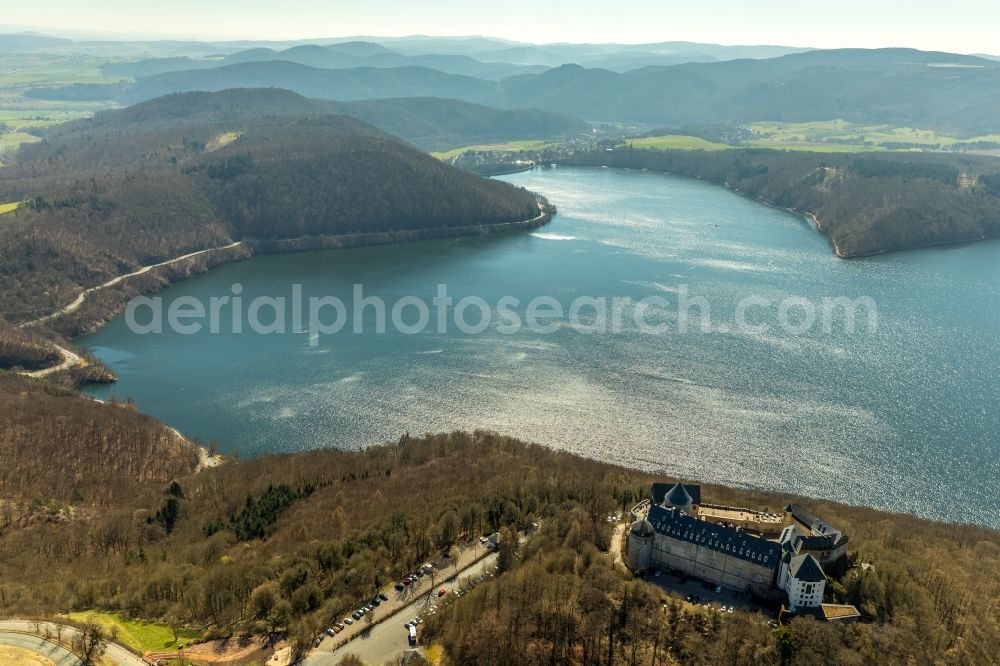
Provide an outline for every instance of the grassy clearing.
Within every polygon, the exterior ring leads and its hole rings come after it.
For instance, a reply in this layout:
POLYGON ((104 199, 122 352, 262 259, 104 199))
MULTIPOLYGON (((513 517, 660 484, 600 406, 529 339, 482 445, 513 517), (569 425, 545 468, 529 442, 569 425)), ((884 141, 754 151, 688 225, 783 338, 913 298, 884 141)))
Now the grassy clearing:
POLYGON ((441 160, 450 160, 465 152, 474 151, 494 151, 509 152, 535 150, 542 150, 560 145, 559 143, 555 142, 540 140, 524 140, 499 143, 474 145, 457 148, 447 151, 430 153, 435 157, 441 160))
POLYGON ((761 122, 750 125, 756 134, 755 138, 739 146, 732 146, 706 140, 698 137, 682 135, 668 135, 630 139, 627 141, 635 148, 667 150, 721 150, 734 147, 746 147, 824 153, 850 153, 947 148, 962 142, 982 141, 987 142, 1000 142, 1000 136, 994 135, 960 139, 928 130, 906 127, 894 127, 887 125, 859 125, 840 120, 794 123, 761 122))
POLYGON ((28 133, 15 131, 6 134, 0 135, 0 152, 12 151, 17 149, 21 145, 27 143, 33 143, 40 140, 38 137, 28 133))
POLYGON ((241 136, 241 132, 235 132, 232 131, 219 134, 211 140, 205 149, 209 152, 217 150, 233 142, 241 136))
POLYGON ((141 652, 153 651, 158 652, 170 652, 178 650, 181 645, 185 645, 200 638, 200 634, 189 630, 178 630, 178 641, 175 642, 172 628, 166 625, 126 619, 117 614, 101 612, 73 612, 66 617, 75 622, 95 622, 111 635, 115 635, 117 641, 141 652))
POLYGON ((819 152, 855 152, 877 150, 900 150, 898 144, 910 144, 916 149, 923 147, 949 147, 961 142, 978 141, 1000 141, 1000 136, 995 135, 974 137, 962 139, 928 130, 910 127, 895 127, 888 125, 861 125, 839 120, 795 123, 761 122, 750 125, 759 136, 749 144, 755 147, 776 148, 785 148, 793 150, 813 150, 819 152))
POLYGON ((632 139, 627 140, 634 148, 668 150, 725 150, 732 147, 725 144, 712 142, 698 137, 683 135, 665 135, 632 139))

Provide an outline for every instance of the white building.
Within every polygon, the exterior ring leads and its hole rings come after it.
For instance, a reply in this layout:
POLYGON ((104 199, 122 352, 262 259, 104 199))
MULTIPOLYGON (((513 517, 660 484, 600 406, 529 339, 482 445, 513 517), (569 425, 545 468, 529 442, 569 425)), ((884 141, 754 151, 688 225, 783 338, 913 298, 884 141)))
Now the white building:
POLYGON ((819 562, 812 554, 807 553, 788 558, 782 561, 779 576, 779 585, 787 592, 789 603, 789 609, 794 613, 800 609, 817 608, 822 605, 826 581, 826 577, 819 562))

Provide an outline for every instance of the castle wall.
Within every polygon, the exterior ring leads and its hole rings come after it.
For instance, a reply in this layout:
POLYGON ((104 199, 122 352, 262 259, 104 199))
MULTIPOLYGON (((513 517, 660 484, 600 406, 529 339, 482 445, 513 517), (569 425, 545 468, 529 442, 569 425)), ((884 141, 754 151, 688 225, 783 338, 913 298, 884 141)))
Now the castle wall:
POLYGON ((848 540, 844 538, 833 549, 824 549, 810 548, 806 543, 797 551, 804 554, 809 552, 818 560, 825 571, 833 573, 842 573, 846 568, 846 564, 848 540))
POLYGON ((778 561, 769 566, 748 561, 730 554, 710 549, 700 545, 676 539, 657 533, 653 541, 650 562, 650 566, 671 569, 729 588, 742 591, 748 590, 761 597, 768 598, 775 596, 774 583, 778 561))

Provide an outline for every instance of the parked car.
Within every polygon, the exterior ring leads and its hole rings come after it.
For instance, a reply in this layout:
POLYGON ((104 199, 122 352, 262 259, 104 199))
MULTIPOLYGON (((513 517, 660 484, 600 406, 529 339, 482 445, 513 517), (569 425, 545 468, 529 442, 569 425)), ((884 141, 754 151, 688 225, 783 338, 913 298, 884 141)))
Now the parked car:
POLYGON ((379 596, 379 598, 383 601, 389 601, 389 597, 388 595, 384 593, 380 593, 379 596))
POLYGON ((336 624, 335 627, 337 630, 342 631, 345 629, 345 623, 341 622, 336 624))
POLYGON ((437 595, 439 598, 444 596, 447 594, 447 590, 443 588, 438 590, 437 595))
POLYGON ((360 610, 357 610, 352 613, 352 618, 355 620, 360 620, 363 614, 360 610))
POLYGON ((332 627, 327 629, 325 633, 329 636, 332 637, 336 635, 336 632, 332 627))
POLYGON ((374 607, 378 607, 381 603, 381 599, 377 596, 376 596, 372 598, 370 602, 370 606, 374 607))
POLYGON ((660 577, 662 575, 662 571, 660 569, 656 569, 654 572, 654 576, 656 577, 660 577))
POLYGON ((397 591, 401 591, 405 588, 405 584, 401 581, 395 584, 395 588, 397 591))
POLYGON ((353 624, 353 620, 350 618, 344 618, 343 622, 344 622, 345 625, 351 625, 353 624))
POLYGON ((722 588, 721 586, 717 586, 715 587, 715 591, 717 594, 721 594, 722 592, 722 588))

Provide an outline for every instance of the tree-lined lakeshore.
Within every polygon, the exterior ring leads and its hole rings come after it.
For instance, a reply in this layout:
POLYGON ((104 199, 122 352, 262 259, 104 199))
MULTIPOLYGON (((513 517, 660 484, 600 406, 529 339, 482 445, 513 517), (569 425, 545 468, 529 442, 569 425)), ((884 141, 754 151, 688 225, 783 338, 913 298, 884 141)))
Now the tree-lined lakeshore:
POLYGON ((642 169, 696 178, 721 185, 765 203, 809 215, 840 258, 854 258, 934 246, 965 243, 1000 237, 1000 163, 992 157, 913 153, 869 153, 847 154, 758 149, 708 150, 644 150, 627 145, 612 149, 580 152, 560 160, 560 164, 642 169))

